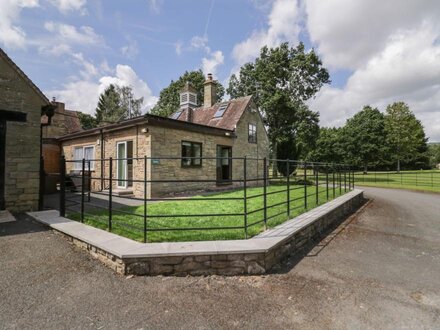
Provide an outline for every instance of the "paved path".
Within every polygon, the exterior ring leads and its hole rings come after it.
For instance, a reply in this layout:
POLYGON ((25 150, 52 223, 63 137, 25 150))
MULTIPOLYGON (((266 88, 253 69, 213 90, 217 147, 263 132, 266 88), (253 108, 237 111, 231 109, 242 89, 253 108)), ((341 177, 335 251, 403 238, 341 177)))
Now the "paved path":
POLYGON ((310 328, 314 329, 331 328, 340 329, 365 328, 378 329, 395 328, 432 329, 440 326, 440 195, 419 193, 396 190, 368 188, 366 195, 375 199, 359 214, 350 219, 317 245, 309 250, 304 258, 289 260, 273 274, 265 276, 227 277, 140 277, 128 278, 119 276, 67 243, 64 239, 36 223, 22 217, 15 222, 0 224, 0 328, 12 329, 39 328, 51 329, 70 328, 82 329, 147 328, 171 329, 176 328, 310 328))

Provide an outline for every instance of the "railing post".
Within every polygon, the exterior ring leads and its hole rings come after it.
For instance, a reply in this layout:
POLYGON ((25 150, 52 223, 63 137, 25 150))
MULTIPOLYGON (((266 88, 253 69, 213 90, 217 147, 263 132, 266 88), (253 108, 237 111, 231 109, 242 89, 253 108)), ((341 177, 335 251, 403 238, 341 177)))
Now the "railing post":
POLYGON ((109 202, 108 225, 108 230, 111 231, 112 231, 112 194, 113 186, 112 188, 113 182, 113 160, 111 156, 109 159, 109 202))
POLYGON ((347 170, 348 172, 348 189, 350 192, 351 188, 351 169, 349 165, 347 170))
POLYGON ((328 202, 329 198, 329 188, 328 173, 328 165, 326 168, 326 199, 328 202))
POLYGON ((60 217, 65 217, 65 190, 66 170, 66 166, 65 157, 63 154, 60 159, 60 202, 59 209, 60 217))
POLYGON ((307 198, 307 164, 308 163, 304 162, 304 203, 305 209, 306 211, 308 207, 307 198))
POLYGON ((340 167, 339 167, 338 172, 338 176, 339 192, 340 196, 342 193, 342 176, 340 167))
POLYGON ((248 236, 247 229, 247 160, 246 155, 243 159, 243 184, 244 192, 243 190, 244 202, 244 220, 245 234, 245 238, 246 240, 248 236))
POLYGON ((84 202, 85 184, 85 160, 83 157, 82 162, 82 166, 81 185, 81 223, 85 222, 84 221, 84 202))
POLYGON ((344 166, 344 193, 345 193, 347 189, 347 185, 345 184, 347 184, 346 179, 346 173, 347 169, 346 171, 346 166, 344 166))
POLYGON ((143 216, 144 222, 144 236, 143 240, 145 244, 147 241, 147 156, 144 156, 144 212, 143 216))
POLYGON ((91 176, 91 163, 90 165, 91 161, 89 159, 88 162, 88 202, 92 201, 91 200, 91 179, 92 181, 91 176))
POLYGON ((318 169, 320 168, 314 165, 313 166, 313 170, 315 173, 315 206, 318 206, 319 202, 319 190, 318 192, 319 186, 319 179, 317 167, 318 169))
POLYGON ((333 200, 335 197, 335 170, 336 168, 334 164, 332 167, 332 178, 333 194, 333 200))
POLYGON ((267 159, 268 158, 264 157, 264 163, 263 168, 264 166, 263 177, 264 182, 263 187, 263 215, 265 230, 267 229, 267 174, 268 168, 267 159))
POLYGON ((287 168, 287 214, 289 218, 290 216, 290 166, 289 166, 290 161, 291 160, 287 159, 286 170, 287 168))

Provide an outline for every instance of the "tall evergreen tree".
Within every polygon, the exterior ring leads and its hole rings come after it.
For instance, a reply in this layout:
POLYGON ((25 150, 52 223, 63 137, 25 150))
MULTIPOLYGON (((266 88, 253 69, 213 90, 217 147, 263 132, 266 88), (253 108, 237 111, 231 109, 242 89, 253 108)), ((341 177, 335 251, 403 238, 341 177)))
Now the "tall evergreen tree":
POLYGON ((390 149, 391 157, 396 164, 398 173, 400 171, 402 163, 410 163, 419 157, 421 152, 426 152, 424 151, 427 141, 422 124, 415 116, 409 108, 407 104, 403 102, 396 102, 387 106, 385 118, 385 129, 387 137, 387 143, 390 149))
POLYGON ((120 86, 111 84, 101 93, 95 113, 95 117, 98 124, 106 123, 108 122, 113 123, 132 117, 141 115, 141 108, 143 101, 143 97, 135 99, 131 86, 120 86))
POLYGON ((124 119, 140 116, 142 114, 141 109, 144 99, 143 97, 137 99, 135 98, 131 87, 127 86, 116 86, 116 90, 119 95, 120 101, 120 106, 124 111, 124 119))
MULTIPOLYGON (((198 70, 196 71, 187 71, 175 81, 172 81, 168 86, 161 90, 158 103, 151 109, 151 114, 166 117, 168 117, 179 108, 180 102, 179 97, 180 91, 188 81, 197 91, 197 98, 199 107, 203 104, 204 96, 204 86, 203 84, 205 80, 202 70, 198 70)), ((217 100, 221 101, 224 95, 224 87, 217 81, 217 100)))

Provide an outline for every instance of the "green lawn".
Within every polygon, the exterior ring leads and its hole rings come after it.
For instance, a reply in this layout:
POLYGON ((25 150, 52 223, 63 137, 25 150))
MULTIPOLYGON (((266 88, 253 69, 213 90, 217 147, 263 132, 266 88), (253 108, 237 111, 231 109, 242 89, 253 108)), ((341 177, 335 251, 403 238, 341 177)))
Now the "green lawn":
MULTIPOLYGON (((239 189, 234 191, 214 194, 207 196, 195 196, 188 200, 179 200, 155 202, 150 202, 147 207, 147 214, 151 216, 156 215, 165 216, 160 218, 148 217, 147 222, 148 230, 152 230, 160 228, 175 229, 184 228, 221 227, 244 227, 244 207, 243 197, 244 189, 239 189), (183 216, 192 214, 241 214, 230 216, 191 216, 187 217, 183 216), (240 198, 240 200, 226 200, 226 198, 240 198), (166 217, 170 215, 180 215, 180 217, 166 217), (221 200, 208 200, 211 198, 221 198, 221 200)), ((267 221, 268 227, 273 227, 285 221, 306 211, 304 204, 304 187, 300 185, 290 185, 290 217, 287 216, 287 185, 281 185, 271 185, 267 187, 267 206, 281 204, 267 209, 267 218, 273 217, 267 221)), ((243 228, 237 229, 187 230, 148 231, 147 236, 148 242, 178 241, 242 239, 246 236, 243 228)), ((112 232, 139 241, 143 241, 144 211, 144 206, 137 207, 126 207, 113 211, 112 232), (137 215, 124 214, 120 211, 133 213, 137 215)), ((257 223, 263 219, 263 210, 259 210, 263 205, 263 196, 253 197, 263 193, 263 187, 247 188, 248 232, 248 237, 253 236, 264 230, 264 223, 257 223)), ((91 210, 86 205, 85 223, 103 229, 107 229, 108 223, 108 210, 91 210)), ((318 186, 318 204, 316 204, 316 186, 307 186, 307 196, 308 210, 327 201, 327 194, 324 186, 318 186)), ((80 219, 79 214, 71 214, 67 217, 76 220, 80 219)), ((335 197, 339 196, 339 188, 335 188, 335 197)), ((329 198, 333 198, 333 189, 329 190, 329 198)))
POLYGON ((419 171, 401 171, 400 173, 394 172, 369 172, 365 175, 361 172, 355 173, 355 185, 362 186, 367 186, 384 187, 406 189, 410 189, 426 191, 440 192, 440 170, 421 170, 419 171))

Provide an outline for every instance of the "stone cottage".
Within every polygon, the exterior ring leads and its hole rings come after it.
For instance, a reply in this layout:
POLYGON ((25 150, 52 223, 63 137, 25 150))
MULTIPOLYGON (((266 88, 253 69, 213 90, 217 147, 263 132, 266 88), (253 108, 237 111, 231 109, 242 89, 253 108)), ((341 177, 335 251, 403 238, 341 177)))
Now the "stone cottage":
POLYGON ((6 209, 15 212, 35 210, 39 207, 40 181, 41 130, 40 119, 42 115, 51 115, 53 111, 53 105, 39 89, 9 57, 4 51, 0 48, 0 210, 6 209))
MULTIPOLYGON (((268 156, 269 151, 267 134, 260 114, 250 95, 224 102, 215 102, 216 83, 209 74, 204 86, 204 103, 202 107, 197 107, 197 93, 188 83, 180 92, 180 108, 168 118, 148 114, 116 123, 67 135, 59 138, 67 161, 66 166, 67 173, 81 173, 82 158, 89 159, 93 178, 91 184, 93 190, 105 190, 109 189, 110 157, 112 157, 112 188, 115 193, 131 195, 138 197, 144 197, 144 179, 151 181, 147 185, 147 197, 153 197, 201 189, 213 189, 226 185, 239 184, 244 175, 244 156, 248 157, 246 169, 247 179, 262 177, 263 165, 262 159, 268 156), (174 180, 185 180, 186 182, 171 182, 174 180), (148 157, 146 163, 144 157, 148 157)), ((257 184, 255 180, 248 184, 257 184)))

